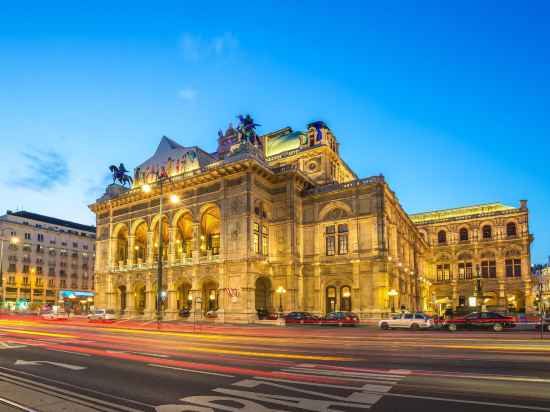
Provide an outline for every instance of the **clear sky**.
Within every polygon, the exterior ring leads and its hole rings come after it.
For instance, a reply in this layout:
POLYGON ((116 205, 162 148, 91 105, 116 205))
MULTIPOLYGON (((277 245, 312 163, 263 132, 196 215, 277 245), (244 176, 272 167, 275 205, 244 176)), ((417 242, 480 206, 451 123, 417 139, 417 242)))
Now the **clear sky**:
POLYGON ((240 113, 252 113, 263 133, 287 126, 302 130, 311 120, 325 120, 340 141, 342 156, 361 178, 383 172, 408 213, 497 201, 517 206, 522 198, 529 199, 534 262, 543 262, 550 253, 550 165, 548 161, 550 145, 550 35, 548 2, 445 2, 223 1, 198 2, 182 1, 133 2, 105 2, 11 2, 3 4, 0 17, 0 160, 4 170, 0 179, 0 210, 19 208, 87 223, 95 222, 87 206, 102 194, 108 181, 107 166, 122 161, 131 169, 151 155, 163 134, 185 145, 199 145, 210 152, 216 149, 217 129, 224 128, 240 113))

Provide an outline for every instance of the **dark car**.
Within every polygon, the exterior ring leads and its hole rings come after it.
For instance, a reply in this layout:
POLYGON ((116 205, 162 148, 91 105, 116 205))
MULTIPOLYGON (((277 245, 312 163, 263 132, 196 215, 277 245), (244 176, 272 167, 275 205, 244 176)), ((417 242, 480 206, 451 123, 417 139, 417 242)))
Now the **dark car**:
POLYGON ((190 312, 189 308, 183 308, 179 310, 179 316, 183 318, 189 317, 190 316, 190 312))
POLYGON ((511 328, 515 326, 513 317, 506 316, 493 312, 475 312, 463 317, 445 320, 444 326, 450 331, 454 331, 458 329, 468 329, 472 330, 491 329, 497 332, 499 332, 507 328, 511 328))
POLYGON ((290 324, 312 324, 319 323, 319 318, 311 313, 305 312, 291 312, 284 316, 285 323, 290 324))
POLYGON ((334 312, 331 312, 326 315, 324 319, 321 320, 321 324, 325 325, 350 326, 355 326, 359 324, 360 320, 358 316, 355 313, 347 311, 338 311, 334 312))

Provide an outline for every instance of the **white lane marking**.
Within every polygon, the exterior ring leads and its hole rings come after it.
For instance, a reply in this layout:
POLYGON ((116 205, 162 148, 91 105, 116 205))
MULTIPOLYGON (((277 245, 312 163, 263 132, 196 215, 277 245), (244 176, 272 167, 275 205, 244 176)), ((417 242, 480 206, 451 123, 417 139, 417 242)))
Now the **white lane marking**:
MULTIPOLYGON (((300 381, 300 382, 284 379, 275 378, 259 377, 253 377, 257 380, 262 380, 275 382, 295 384, 323 387, 338 389, 353 390, 365 391, 385 393, 389 391, 393 387, 391 386, 371 384, 365 384, 361 386, 353 387, 355 386, 340 385, 330 384, 311 382, 300 381)), ((241 386, 239 382, 233 385, 241 386)))
POLYGON ((27 346, 28 345, 23 345, 10 343, 6 342, 0 342, 0 349, 11 349, 26 348, 27 346))
POLYGON ((135 409, 118 404, 116 404, 100 399, 91 397, 78 393, 34 381, 14 375, 4 373, 0 373, 0 376, 8 379, 8 382, 30 389, 52 395, 59 398, 95 408, 96 409, 108 412, 115 410, 123 410, 129 412, 139 412, 140 410, 135 409), (110 409, 103 409, 107 407, 110 409))
POLYGON ((71 370, 75 370, 75 371, 87 369, 87 367, 56 362, 46 361, 32 361, 18 360, 13 364, 15 365, 26 366, 38 366, 46 364, 63 368, 71 370))
POLYGON ((343 372, 328 370, 322 370, 316 369, 316 370, 296 368, 281 369, 285 372, 305 374, 335 377, 352 381, 378 381, 391 383, 395 383, 399 382, 403 378, 399 377, 389 376, 377 374, 353 373, 343 372))
POLYGON ((43 348, 50 351, 52 351, 66 353, 72 354, 74 355, 87 357, 91 357, 92 355, 85 353, 75 352, 67 350, 56 349, 48 348, 43 348))
POLYGON ((211 375, 224 377, 235 378, 235 376, 226 374, 210 372, 198 370, 183 368, 168 366, 149 363, 148 366, 160 368, 170 369, 183 371, 195 373, 211 375))
POLYGON ((406 369, 396 369, 384 370, 368 368, 346 367, 332 367, 328 368, 324 365, 318 364, 304 363, 300 363, 293 367, 306 368, 316 370, 320 369, 340 371, 344 372, 361 373, 373 373, 385 375, 394 375, 397 377, 404 377, 410 375, 413 371, 406 369))
POLYGON ((163 354, 158 354, 142 352, 130 352, 130 353, 147 356, 162 358, 168 358, 171 356, 163 354))
POLYGON ((3 404, 15 407, 16 408, 25 412, 39 412, 37 411, 29 408, 20 404, 4 398, 0 398, 0 404, 3 404))

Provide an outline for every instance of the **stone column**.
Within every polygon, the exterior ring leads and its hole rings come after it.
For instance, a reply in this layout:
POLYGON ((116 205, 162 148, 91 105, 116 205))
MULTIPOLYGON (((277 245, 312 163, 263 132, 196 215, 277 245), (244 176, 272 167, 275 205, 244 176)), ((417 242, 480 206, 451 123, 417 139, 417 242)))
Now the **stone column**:
POLYGON ((302 270, 303 272, 303 265, 297 265, 296 281, 297 285, 297 303, 296 301, 297 310, 301 311, 305 310, 304 297, 304 280, 302 270))
POLYGON ((156 297, 155 295, 153 277, 151 274, 147 274, 146 277, 145 288, 146 286, 146 302, 144 314, 147 319, 153 319, 155 315, 155 301, 156 297))
POLYGON ((314 272, 314 300, 315 298, 314 307, 314 311, 316 315, 321 315, 323 311, 323 294, 321 288, 321 269, 320 265, 317 261, 313 266, 314 272))
POLYGON ((200 259, 200 223, 194 222, 192 224, 193 235, 191 251, 192 251, 193 263, 194 264, 198 264, 200 259))
POLYGON ((190 292, 191 292, 193 299, 190 310, 190 314, 189 319, 191 321, 198 320, 202 320, 202 314, 205 302, 199 303, 197 302, 197 298, 202 298, 202 292, 200 288, 200 283, 198 277, 196 273, 196 267, 193 267, 192 282, 191 288, 190 292))
POLYGON ((147 252, 146 263, 150 265, 153 263, 153 254, 154 248, 153 241, 154 237, 153 232, 151 230, 147 232, 147 252))
POLYGON ((126 278, 126 306, 124 314, 125 317, 130 318, 134 317, 136 315, 135 302, 136 298, 135 294, 134 285, 133 286, 131 275, 128 274, 126 278))
POLYGON ((134 264, 135 252, 135 237, 136 236, 132 235, 128 237, 128 255, 127 264, 130 265, 134 264))
POLYGON ((168 264, 171 265, 175 262, 176 254, 176 237, 177 231, 174 227, 169 227, 168 234, 169 241, 168 250, 168 264))
POLYGON ((167 278, 167 301, 166 320, 176 320, 178 316, 177 299, 177 291, 175 285, 175 279, 171 273, 167 278))

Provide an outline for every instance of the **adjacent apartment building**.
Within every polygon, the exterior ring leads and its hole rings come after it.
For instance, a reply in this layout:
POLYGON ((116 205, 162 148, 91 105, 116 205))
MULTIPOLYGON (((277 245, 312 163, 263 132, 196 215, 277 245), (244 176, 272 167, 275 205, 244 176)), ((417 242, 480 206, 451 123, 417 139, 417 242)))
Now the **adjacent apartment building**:
POLYGON ((2 239, 2 289, 4 305, 10 308, 18 308, 22 309, 50 305, 65 304, 77 310, 91 305, 93 301, 93 280, 95 257, 95 227, 72 222, 25 211, 8 212, 0 218, 0 239, 2 239))
POLYGON ((359 178, 340 156, 339 142, 324 122, 313 122, 303 131, 294 131, 289 127, 249 139, 243 138, 244 127, 219 132, 217 152, 209 153, 198 147, 186 147, 164 136, 153 156, 135 168, 133 186, 129 188, 114 184, 90 207, 97 217, 97 252, 95 282, 97 306, 114 309, 129 317, 154 318, 156 308, 158 259, 163 260, 162 309, 166 319, 176 318, 181 309, 188 309, 193 317, 215 312, 216 319, 237 322, 254 322, 258 310, 284 311, 306 311, 320 315, 339 310, 357 312, 362 319, 385 316, 394 309, 440 311, 469 302, 474 293, 466 284, 472 284, 479 263, 484 285, 475 295, 487 304, 506 309, 514 297, 517 308, 531 309, 529 260, 530 244, 526 203, 517 209, 504 206, 478 206, 454 212, 445 211, 409 216, 382 175, 359 178), (160 258, 158 245, 161 238, 164 248, 160 258))

